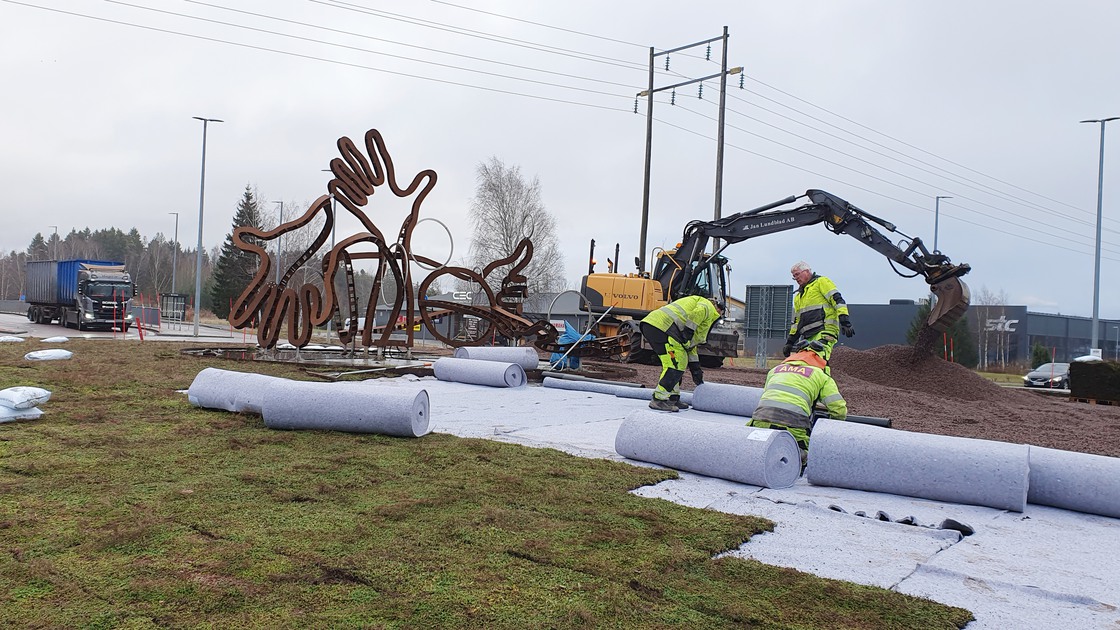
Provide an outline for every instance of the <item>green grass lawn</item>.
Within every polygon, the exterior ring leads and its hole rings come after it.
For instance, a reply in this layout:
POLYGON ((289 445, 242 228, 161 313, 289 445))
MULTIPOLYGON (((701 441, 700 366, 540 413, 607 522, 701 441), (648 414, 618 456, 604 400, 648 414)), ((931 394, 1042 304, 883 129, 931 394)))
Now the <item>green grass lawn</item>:
POLYGON ((0 425, 0 614, 6 627, 125 628, 177 627, 486 628, 960 628, 972 618, 967 611, 881 589, 830 580, 740 559, 710 559, 773 527, 771 522, 636 497, 627 490, 675 477, 674 472, 570 456, 557 451, 434 434, 417 439, 321 432, 288 432, 267 430, 259 417, 192 408, 183 393, 200 369, 212 366, 301 378, 295 366, 187 357, 172 344, 76 339, 65 346, 76 354, 68 361, 26 362, 24 353, 46 346, 33 341, 0 344, 0 388, 18 385, 42 386, 54 392, 41 419, 0 425))

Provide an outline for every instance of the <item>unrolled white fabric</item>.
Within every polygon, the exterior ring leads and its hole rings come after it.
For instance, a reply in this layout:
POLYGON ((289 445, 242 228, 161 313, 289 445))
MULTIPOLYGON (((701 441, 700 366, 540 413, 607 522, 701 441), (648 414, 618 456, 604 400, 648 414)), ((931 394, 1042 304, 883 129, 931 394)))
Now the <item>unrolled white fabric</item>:
POLYGON ((453 356, 455 358, 480 360, 504 363, 516 363, 526 370, 538 369, 540 359, 535 348, 526 346, 516 347, 488 346, 479 346, 477 347, 460 347, 455 349, 453 356))
POLYGON ((666 414, 643 409, 630 414, 618 429, 614 450, 624 457, 657 464, 671 468, 768 488, 785 488, 794 485, 801 472, 800 453, 795 440, 788 431, 754 428, 743 425, 691 420, 678 414, 666 414))
POLYGON ((518 364, 483 360, 445 357, 437 360, 433 365, 434 374, 438 380, 501 387, 516 387, 523 386, 527 381, 524 369, 518 364))
POLYGON ((265 426, 274 429, 330 430, 359 433, 372 433, 402 437, 419 437, 428 433, 430 424, 430 406, 427 391, 384 387, 362 383, 321 383, 278 379, 266 386, 262 409, 265 426))
POLYGON ((27 353, 24 358, 28 360, 65 360, 70 359, 73 355, 73 353, 69 351, 60 349, 49 349, 47 350, 40 350, 27 353))
POLYGON ((27 386, 15 386, 0 390, 0 407, 6 407, 12 409, 27 409, 35 407, 48 401, 51 396, 51 391, 42 388, 27 386))
POLYGON ((697 410, 747 417, 751 417, 761 398, 763 388, 718 383, 704 382, 695 388, 692 404, 697 410))
POLYGON ((1030 446, 1030 478, 1027 502, 1116 518, 1120 518, 1120 458, 1030 446))
POLYGON ((822 418, 814 425, 809 448, 806 476, 811 484, 894 494, 949 502, 984 506, 1022 512, 1027 502, 1029 470, 1029 450, 1028 446, 984 440, 917 433, 822 418))
POLYGON ((274 381, 291 382, 286 379, 264 375, 211 368, 205 368, 197 374, 188 391, 188 401, 195 406, 241 413, 261 414, 265 388, 274 381))

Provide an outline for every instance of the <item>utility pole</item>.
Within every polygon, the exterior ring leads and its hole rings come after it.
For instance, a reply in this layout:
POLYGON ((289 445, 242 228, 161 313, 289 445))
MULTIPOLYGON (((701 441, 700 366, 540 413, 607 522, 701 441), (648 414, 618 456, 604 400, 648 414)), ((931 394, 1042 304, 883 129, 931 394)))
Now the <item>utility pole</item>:
MULTIPOLYGON (((721 218, 723 157, 724 137, 724 124, 726 81, 726 76, 742 73, 743 67, 727 68, 727 49, 728 33, 726 25, 721 36, 659 52, 651 46, 649 57, 649 87, 636 95, 647 98, 647 123, 643 198, 639 255, 637 259, 639 273, 645 268, 650 192, 652 148, 653 97, 655 93, 705 81, 720 77, 720 96, 718 126, 715 204, 715 219, 721 218), (658 57, 700 46, 707 45, 717 41, 721 42, 723 47, 721 72, 657 88, 654 87, 654 61, 658 57)), ((713 252, 718 242, 713 239, 713 252)))

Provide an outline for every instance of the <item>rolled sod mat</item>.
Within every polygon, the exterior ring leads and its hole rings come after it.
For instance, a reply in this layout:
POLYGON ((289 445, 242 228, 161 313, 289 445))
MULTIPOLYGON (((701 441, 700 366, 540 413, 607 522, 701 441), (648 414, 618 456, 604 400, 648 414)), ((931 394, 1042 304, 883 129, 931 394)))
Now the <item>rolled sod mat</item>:
POLYGON ((264 375, 211 368, 205 368, 197 374, 188 390, 188 400, 193 406, 243 413, 261 414, 262 396, 267 385, 275 381, 285 381, 285 379, 264 375))
POLYGON ((444 357, 437 360, 433 365, 434 374, 438 380, 501 387, 519 387, 526 383, 525 370, 518 364, 475 359, 453 358, 444 357))
POLYGON ((692 405, 699 410, 746 417, 751 416, 758 405, 764 388, 705 382, 695 388, 692 405))
POLYGON ((1120 458, 1030 446, 1030 469, 1027 502, 1116 518, 1120 518, 1120 458))
POLYGON ((669 414, 642 409, 634 412, 625 419, 616 434, 615 449, 623 457, 657 464, 671 468, 768 488, 785 488, 794 485, 801 472, 800 454, 795 440, 787 431, 755 428, 740 425, 687 419, 679 414, 669 414))
POLYGON ((1020 512, 1025 509, 1029 475, 1029 450, 1027 446, 984 440, 917 433, 822 418, 814 425, 809 447, 806 477, 811 484, 894 494, 955 503, 977 505, 1020 512))
POLYGON ((519 365, 525 370, 537 369, 539 365, 539 357, 535 348, 526 346, 522 347, 482 346, 478 347, 460 347, 455 349, 453 358, 469 359, 507 363, 515 363, 519 365))
POLYGON ((263 396, 262 414, 266 427, 274 429, 297 430, 328 430, 358 433, 372 433, 402 437, 419 437, 429 432, 430 406, 427 391, 402 389, 357 383, 330 383, 278 380, 267 386, 263 396))

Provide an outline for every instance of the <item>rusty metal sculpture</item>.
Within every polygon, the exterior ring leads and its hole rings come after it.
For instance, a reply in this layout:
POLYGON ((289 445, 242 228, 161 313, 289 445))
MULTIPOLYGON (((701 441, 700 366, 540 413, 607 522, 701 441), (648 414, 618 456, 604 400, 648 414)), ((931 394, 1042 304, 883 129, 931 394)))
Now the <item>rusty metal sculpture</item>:
MULTIPOLYGON (((288 342, 299 348, 309 344, 313 328, 332 320, 343 345, 358 340, 357 317, 350 317, 348 327, 342 328, 335 279, 340 272, 345 276, 348 313, 358 313, 354 276, 354 261, 366 259, 377 260, 374 285, 365 308, 365 324, 360 332, 362 347, 412 347, 414 326, 422 321, 432 335, 450 346, 479 345, 498 334, 513 340, 535 337, 535 346, 547 351, 561 351, 567 348, 556 343, 556 330, 546 321, 532 322, 522 316, 528 278, 521 274, 531 260, 533 249, 530 239, 522 239, 511 256, 494 261, 479 272, 463 267, 448 267, 412 251, 411 238, 419 217, 421 205, 436 183, 437 175, 431 168, 418 172, 406 188, 399 186, 392 160, 380 133, 374 128, 365 133, 365 155, 348 136, 336 141, 341 156, 330 160, 333 177, 328 184, 328 194, 318 197, 303 215, 267 231, 244 225, 235 229, 232 238, 236 248, 256 255, 260 263, 256 274, 234 303, 229 322, 238 330, 256 325, 258 344, 267 349, 275 346, 286 318, 288 342), (295 272, 315 257, 326 241, 336 220, 331 202, 332 198, 360 221, 365 231, 350 236, 337 243, 322 260, 323 289, 308 282, 296 288, 288 285, 295 272), (279 282, 270 281, 273 262, 263 244, 311 224, 320 213, 326 219, 311 244, 287 270, 279 282), (403 221, 392 243, 362 209, 384 184, 400 199, 415 194, 409 214, 403 221), (446 276, 478 284, 487 304, 464 304, 425 297, 434 280, 446 276), (375 327, 377 298, 382 292, 382 281, 391 273, 396 287, 388 322, 404 321, 405 339, 393 339, 394 326, 375 327), (445 315, 475 316, 485 327, 466 340, 439 332, 435 319, 445 315), (419 282, 417 301, 409 268, 413 261, 436 270, 419 282), (496 292, 486 280, 495 269, 512 264, 496 292), (359 244, 372 244, 376 251, 352 251, 359 244)), ((613 354, 620 345, 616 341, 588 343, 580 354, 613 354)))

